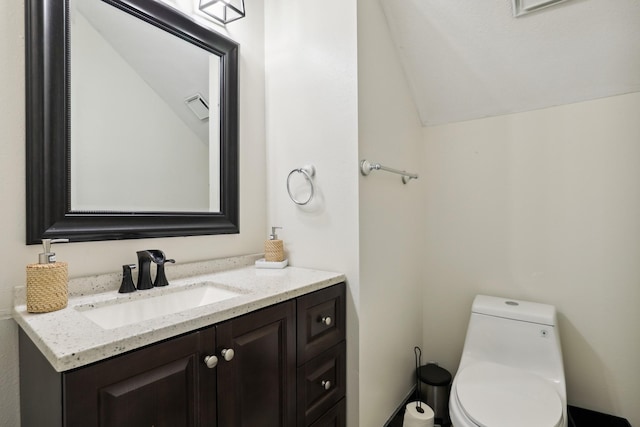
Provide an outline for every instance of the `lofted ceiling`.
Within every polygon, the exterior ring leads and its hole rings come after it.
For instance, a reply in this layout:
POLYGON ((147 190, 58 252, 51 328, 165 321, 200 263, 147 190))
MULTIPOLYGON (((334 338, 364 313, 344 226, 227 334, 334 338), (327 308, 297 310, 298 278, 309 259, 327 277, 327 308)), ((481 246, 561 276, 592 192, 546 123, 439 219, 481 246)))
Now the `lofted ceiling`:
POLYGON ((517 18, 513 17, 511 0, 380 0, 401 62, 406 74, 422 124, 428 126, 525 111, 640 91, 640 0, 570 0, 517 18))
POLYGON ((209 120, 200 120, 186 107, 185 100, 199 93, 205 100, 209 101, 209 85, 211 58, 215 58, 214 65, 218 58, 202 49, 141 20, 105 2, 90 0, 74 0, 71 4, 71 35, 73 39, 75 12, 84 17, 109 45, 166 104, 206 146, 209 142, 209 120))

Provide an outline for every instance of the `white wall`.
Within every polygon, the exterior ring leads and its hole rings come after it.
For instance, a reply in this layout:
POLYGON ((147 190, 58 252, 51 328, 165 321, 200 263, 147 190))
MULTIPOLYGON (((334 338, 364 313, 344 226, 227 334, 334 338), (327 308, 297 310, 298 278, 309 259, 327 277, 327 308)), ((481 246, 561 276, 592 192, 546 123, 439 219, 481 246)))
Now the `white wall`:
POLYGON ((462 348, 472 299, 478 292, 555 304, 558 310, 570 404, 624 417, 633 425, 640 425, 638 361, 640 357, 640 123, 640 92, 627 95, 505 116, 428 128, 424 130, 424 178, 426 182, 426 225, 424 315, 424 346, 429 359, 439 360, 443 366, 455 373, 462 348))
MULTIPOLYGON (((383 172, 373 172, 368 176, 359 178, 360 200, 359 206, 361 307, 360 312, 360 426, 382 426, 410 391, 415 381, 414 370, 414 346, 422 346, 422 286, 421 273, 423 232, 423 197, 425 181, 423 177, 403 185, 400 176, 383 172)), ((378 0, 358 0, 358 61, 359 159, 367 159, 388 166, 421 174, 422 128, 395 50, 392 44, 378 0)))
MULTIPOLYGON (((356 2, 340 0, 305 2, 294 0, 271 0, 266 3, 266 82, 268 198, 269 212, 267 225, 282 226, 280 234, 292 265, 345 272, 348 279, 347 369, 348 425, 358 426, 358 364, 359 288, 358 265, 358 196, 357 143, 358 139, 356 2), (300 208, 290 200, 286 188, 286 178, 290 171, 309 163, 316 167, 316 198, 308 205, 300 208)), ((292 178, 292 188, 300 199, 306 198, 307 193, 297 192, 304 181, 298 175, 292 178)), ((263 231, 266 239, 269 230, 265 227, 263 231)))
MULTIPOLYGON (((161 248, 179 263, 228 256, 261 252, 266 223, 264 110, 264 72, 263 15, 260 0, 251 3, 257 5, 245 19, 234 24, 227 34, 241 43, 240 62, 240 235, 229 235, 82 243, 71 243, 57 248, 58 259, 69 262, 70 276, 75 277, 99 273, 120 271, 121 265, 136 261, 135 251, 151 247, 161 248)), ((39 246, 25 246, 25 201, 24 34, 24 1, 0 2, 0 77, 0 139, 2 143, 0 154, 0 237, 0 258, 3 262, 0 277, 0 367, 0 426, 18 426, 18 362, 16 325, 9 317, 13 303, 12 291, 14 286, 24 284, 25 276, 24 266, 37 260, 37 254, 41 251, 39 246)))
POLYGON ((17 260, 22 261, 16 253, 26 250, 25 245, 10 244, 19 232, 24 243, 25 229, 24 209, 25 205, 24 190, 25 185, 24 146, 24 23, 22 2, 0 2, 0 26, 2 34, 0 41, 0 109, 0 139, 4 148, 0 151, 0 201, 2 205, 0 212, 0 257, 3 261, 3 267, 0 271, 0 339, 0 372, 0 426, 18 426, 19 422, 17 326, 11 318, 12 287, 9 281, 24 280, 25 273, 17 264, 17 260))

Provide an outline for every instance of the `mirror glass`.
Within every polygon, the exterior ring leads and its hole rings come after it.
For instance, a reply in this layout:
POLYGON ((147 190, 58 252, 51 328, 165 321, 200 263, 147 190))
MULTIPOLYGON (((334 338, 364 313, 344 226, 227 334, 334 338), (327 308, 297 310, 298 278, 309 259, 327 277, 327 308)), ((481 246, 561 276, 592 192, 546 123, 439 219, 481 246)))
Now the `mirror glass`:
POLYGON ((70 32, 70 56, 71 164, 71 211, 166 211, 219 212, 219 205, 219 96, 218 85, 220 60, 218 56, 101 1, 91 0, 70 0, 69 24, 70 32))
POLYGON ((144 0, 25 0, 27 92, 27 244, 34 244, 45 238, 67 237, 72 241, 82 241, 238 233, 238 44, 161 2, 144 0))

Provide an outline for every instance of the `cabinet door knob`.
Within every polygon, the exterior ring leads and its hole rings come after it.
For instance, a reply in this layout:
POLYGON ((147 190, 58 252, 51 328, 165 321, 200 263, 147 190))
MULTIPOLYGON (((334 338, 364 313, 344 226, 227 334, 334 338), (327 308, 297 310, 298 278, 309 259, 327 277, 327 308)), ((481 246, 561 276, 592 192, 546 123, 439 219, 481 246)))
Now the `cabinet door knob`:
POLYGON ((221 356, 223 357, 225 361, 230 361, 233 359, 234 355, 235 354, 233 349, 223 349, 221 352, 221 356))
POLYGON ((331 382, 328 380, 324 380, 321 382, 321 386, 326 390, 329 390, 331 387, 331 382))
POLYGON ((217 366, 218 362, 218 358, 214 355, 210 355, 212 356, 206 356, 204 357, 204 361, 208 368, 211 369, 217 366))
POLYGON ((329 316, 325 316, 321 318, 321 323, 327 326, 330 326, 332 322, 332 318, 329 316))

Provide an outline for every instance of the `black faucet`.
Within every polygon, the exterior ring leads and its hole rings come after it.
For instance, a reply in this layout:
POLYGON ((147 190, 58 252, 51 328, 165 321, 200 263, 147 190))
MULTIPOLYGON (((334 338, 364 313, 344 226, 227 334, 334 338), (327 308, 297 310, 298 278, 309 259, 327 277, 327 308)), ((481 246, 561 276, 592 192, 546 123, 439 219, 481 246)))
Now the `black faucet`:
POLYGON ((137 282, 137 289, 142 290, 151 289, 153 285, 151 278, 150 266, 152 259, 152 255, 151 250, 147 250, 143 251, 137 251, 139 271, 137 282))
POLYGON ((167 286, 169 283, 166 277, 164 267, 166 263, 175 263, 175 259, 166 259, 163 252, 162 254, 162 258, 154 260, 157 265, 157 270, 156 277, 153 283, 155 287, 167 286))
POLYGON ((123 276, 121 286, 118 292, 121 293, 128 293, 136 291, 136 288, 133 282, 132 275, 132 270, 136 268, 136 264, 132 264, 128 265, 122 265, 123 271, 123 276))
POLYGON ((169 284, 165 274, 164 267, 165 263, 175 263, 175 260, 171 259, 166 259, 165 254, 160 250, 154 249, 156 250, 150 250, 138 251, 137 253, 139 265, 139 272, 137 284, 137 290, 143 290, 150 289, 155 286, 165 286, 169 284), (155 279, 152 283, 151 274, 151 262, 157 264, 157 270, 155 279))

